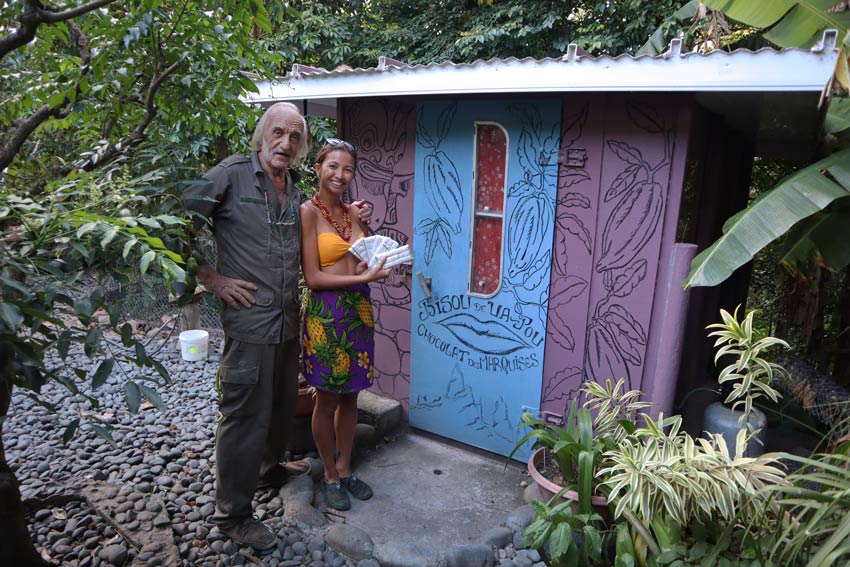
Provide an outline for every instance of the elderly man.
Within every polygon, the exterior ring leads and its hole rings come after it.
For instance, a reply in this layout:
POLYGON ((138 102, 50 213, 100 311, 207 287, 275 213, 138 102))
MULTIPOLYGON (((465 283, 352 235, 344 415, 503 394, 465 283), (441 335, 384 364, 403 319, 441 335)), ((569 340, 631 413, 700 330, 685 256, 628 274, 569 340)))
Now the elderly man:
MULTIPOLYGON (((222 532, 238 544, 262 550, 274 547, 277 538, 270 528, 253 517, 252 498, 257 487, 279 487, 285 482, 285 471, 280 464, 287 444, 296 398, 299 367, 299 299, 300 229, 298 210, 303 195, 296 184, 299 175, 291 169, 309 152, 309 133, 305 119, 292 103, 279 103, 269 107, 258 122, 252 140, 252 154, 227 157, 204 176, 206 183, 191 187, 184 195, 187 210, 195 214, 195 226, 201 226, 205 219, 211 223, 218 249, 218 266, 201 265, 198 278, 211 292, 223 300, 222 321, 226 341, 219 371, 221 421, 216 436, 216 508, 213 520, 222 532)), ((371 211, 361 208, 361 216, 369 217, 371 211)))

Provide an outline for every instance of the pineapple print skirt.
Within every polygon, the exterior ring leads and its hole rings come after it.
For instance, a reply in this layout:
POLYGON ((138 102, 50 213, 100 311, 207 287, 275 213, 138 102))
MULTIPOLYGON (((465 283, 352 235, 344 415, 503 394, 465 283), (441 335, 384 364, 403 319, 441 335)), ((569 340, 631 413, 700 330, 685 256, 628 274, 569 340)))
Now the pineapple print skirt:
POLYGON ((301 334, 302 352, 302 373, 308 383, 318 389, 339 394, 356 392, 370 387, 374 374, 374 325, 369 286, 364 283, 341 289, 310 291, 301 334))

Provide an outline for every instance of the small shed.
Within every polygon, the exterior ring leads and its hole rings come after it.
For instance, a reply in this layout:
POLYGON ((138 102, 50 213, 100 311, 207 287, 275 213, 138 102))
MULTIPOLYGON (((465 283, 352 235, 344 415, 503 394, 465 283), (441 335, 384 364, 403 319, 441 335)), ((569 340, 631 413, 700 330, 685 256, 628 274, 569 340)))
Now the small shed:
POLYGON ((295 102, 306 113, 336 118, 339 135, 357 146, 359 163, 350 198, 367 200, 374 206, 373 229, 414 249, 414 265, 397 268, 386 283, 372 285, 377 335, 375 391, 403 402, 411 426, 497 453, 508 454, 521 434, 518 418, 524 409, 558 420, 585 380, 625 379, 627 387, 641 389, 659 410, 669 414, 677 397, 705 374, 704 325, 716 319, 718 306, 740 302, 747 283, 685 293, 681 284, 696 253, 716 238, 725 219, 746 205, 749 176, 755 156, 807 158, 816 146, 823 110, 823 97, 837 58, 835 32, 827 32, 815 49, 683 53, 677 39, 661 57, 587 57, 574 46, 560 59, 494 59, 465 64, 408 65, 382 56, 376 68, 325 70, 297 65, 278 82, 260 82, 252 103, 295 102))

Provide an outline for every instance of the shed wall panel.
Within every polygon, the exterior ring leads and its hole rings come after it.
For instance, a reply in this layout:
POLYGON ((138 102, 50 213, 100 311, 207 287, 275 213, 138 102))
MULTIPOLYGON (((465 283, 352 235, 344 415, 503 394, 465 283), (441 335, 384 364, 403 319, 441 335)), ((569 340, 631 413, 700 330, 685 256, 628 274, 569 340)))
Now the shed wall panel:
MULTIPOLYGON (((410 243, 413 235, 413 186, 415 147, 415 105, 398 99, 384 98, 380 99, 353 99, 344 101, 341 108, 340 135, 355 145, 358 151, 357 171, 351 189, 351 198, 367 200, 373 206, 373 216, 370 228, 376 233, 391 237, 401 244, 410 243)), ((375 356, 376 374, 372 391, 400 400, 407 411, 410 385, 410 287, 409 266, 396 266, 389 278, 380 283, 371 285, 375 328, 375 356)))
POLYGON ((682 183, 671 186, 674 158, 677 139, 682 135, 678 124, 681 106, 687 99, 636 94, 613 94, 586 96, 565 96, 561 147, 567 158, 588 154, 584 167, 562 163, 559 169, 559 189, 550 301, 541 409, 561 415, 586 379, 602 382, 624 378, 628 389, 674 389, 676 384, 662 385, 652 383, 654 377, 645 375, 650 330, 663 233, 675 236, 675 229, 664 231, 664 223, 676 223, 676 215, 664 215, 672 198, 678 208, 682 183))

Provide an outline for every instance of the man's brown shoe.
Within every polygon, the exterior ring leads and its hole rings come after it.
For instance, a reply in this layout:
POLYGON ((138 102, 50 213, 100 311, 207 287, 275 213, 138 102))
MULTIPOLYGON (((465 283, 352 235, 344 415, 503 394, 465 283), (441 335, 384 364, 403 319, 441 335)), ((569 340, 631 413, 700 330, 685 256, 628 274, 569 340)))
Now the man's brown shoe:
POLYGON ((249 546, 259 551, 267 550, 275 546, 277 542, 277 537, 268 526, 253 517, 249 517, 231 524, 225 524, 219 525, 219 530, 240 546, 249 546))

